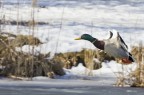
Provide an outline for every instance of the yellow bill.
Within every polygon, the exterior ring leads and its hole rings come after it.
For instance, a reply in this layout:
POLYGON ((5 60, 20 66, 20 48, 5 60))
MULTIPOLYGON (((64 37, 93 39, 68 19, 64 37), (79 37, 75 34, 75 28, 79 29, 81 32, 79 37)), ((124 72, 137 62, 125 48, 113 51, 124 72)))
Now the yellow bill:
POLYGON ((81 40, 81 38, 75 38, 75 40, 81 40))

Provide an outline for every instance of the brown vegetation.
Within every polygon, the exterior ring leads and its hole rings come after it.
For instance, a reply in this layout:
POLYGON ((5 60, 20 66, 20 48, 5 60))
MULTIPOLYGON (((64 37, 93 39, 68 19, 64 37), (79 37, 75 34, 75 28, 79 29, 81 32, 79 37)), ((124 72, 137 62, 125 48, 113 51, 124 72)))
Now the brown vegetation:
POLYGON ((15 50, 15 47, 20 47, 26 45, 37 45, 41 44, 40 40, 37 38, 32 36, 20 35, 16 35, 18 36, 11 34, 11 35, 8 33, 4 33, 0 35, 0 63, 2 67, 3 67, 1 71, 1 75, 11 76, 11 75, 23 77, 27 77, 42 76, 47 76, 53 78, 54 76, 54 74, 59 75, 64 75, 65 73, 62 68, 62 66, 57 62, 52 61, 54 60, 49 60, 46 58, 50 55, 49 54, 43 55, 45 54, 41 54, 35 55, 31 54, 22 52, 19 52, 15 50), (10 37, 13 37, 13 39, 10 39, 10 37))
POLYGON ((144 87, 144 57, 143 55, 144 49, 141 43, 140 42, 139 46, 135 47, 137 46, 133 46, 131 52, 131 53, 133 56, 135 60, 136 66, 137 66, 135 70, 127 73, 129 73, 129 75, 125 75, 124 72, 120 72, 117 79, 118 80, 116 85, 119 86, 130 85, 132 87, 144 87))
POLYGON ((63 63, 63 67, 64 67, 68 69, 69 69, 73 66, 76 66, 80 63, 84 64, 82 65, 92 70, 94 70, 98 69, 102 67, 102 64, 101 63, 106 60, 110 60, 109 61, 114 59, 114 58, 109 56, 105 53, 104 52, 99 50, 83 49, 83 50, 79 52, 75 52, 61 53, 57 54, 54 56, 54 60, 55 60, 61 63, 62 65, 63 63), (94 60, 95 58, 99 60, 94 60))
POLYGON ((135 87, 144 87, 144 57, 143 52, 144 54, 144 48, 143 48, 141 43, 140 42, 139 47, 133 47, 132 50, 132 54, 134 55, 137 65, 138 63, 136 70, 130 74, 130 78, 134 79, 133 80, 133 82, 132 86, 135 87))

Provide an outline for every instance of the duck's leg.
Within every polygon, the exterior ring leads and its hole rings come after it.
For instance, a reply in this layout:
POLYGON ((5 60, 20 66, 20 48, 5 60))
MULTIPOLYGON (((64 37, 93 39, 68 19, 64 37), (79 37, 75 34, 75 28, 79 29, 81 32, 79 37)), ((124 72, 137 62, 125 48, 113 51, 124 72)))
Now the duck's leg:
POLYGON ((133 63, 129 60, 127 59, 129 58, 123 58, 121 59, 119 58, 114 59, 117 61, 115 62, 125 65, 131 64, 133 63))
POLYGON ((132 64, 132 62, 133 61, 129 60, 129 58, 122 58, 121 61, 123 64, 132 64))

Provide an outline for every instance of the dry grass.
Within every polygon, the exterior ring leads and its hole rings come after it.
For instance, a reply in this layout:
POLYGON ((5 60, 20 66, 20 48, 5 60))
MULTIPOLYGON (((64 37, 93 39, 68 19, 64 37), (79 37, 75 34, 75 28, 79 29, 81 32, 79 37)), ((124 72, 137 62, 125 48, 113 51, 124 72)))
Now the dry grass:
POLYGON ((135 59, 137 64, 137 68, 133 71, 129 72, 128 71, 129 75, 125 75, 125 74, 124 72, 120 72, 117 76, 117 81, 116 85, 118 86, 122 86, 129 85, 132 87, 144 87, 144 57, 143 55, 144 49, 141 43, 140 43, 138 47, 132 47, 132 51, 131 52, 135 59))
POLYGON ((68 69, 69 69, 73 66, 77 66, 80 62, 81 63, 86 67, 92 70, 100 69, 102 67, 101 64, 104 60, 113 60, 113 58, 104 53, 105 52, 88 49, 85 49, 79 52, 75 52, 61 53, 55 55, 53 59, 61 63, 63 66, 64 67, 68 69), (96 58, 100 61, 99 62, 94 60, 94 58, 96 58))
MULTIPOLYGON (((47 58, 49 54, 44 55, 39 53, 38 55, 34 55, 34 46, 37 46, 43 43, 37 38, 33 36, 36 34, 34 34, 37 28, 37 23, 35 20, 35 12, 37 5, 37 0, 32 0, 32 2, 31 6, 32 6, 30 14, 31 18, 31 20, 23 24, 27 24, 27 27, 29 27, 29 32, 33 31, 32 32, 32 35, 14 35, 9 33, 3 33, 3 31, 1 27, 6 25, 9 24, 13 24, 9 21, 6 21, 5 19, 5 15, 0 15, 3 18, 0 18, 0 57, 0 64, 3 68, 1 70, 1 74, 7 76, 26 77, 43 76, 47 76, 53 78, 54 78, 55 73, 57 75, 64 75, 65 73, 62 68, 61 64, 57 61, 53 60, 48 60, 47 58), (21 47, 25 45, 31 45, 32 47, 32 53, 29 53, 19 52, 15 50, 15 47, 21 47)), ((17 33, 19 34, 20 30, 20 25, 19 27, 21 20, 20 21, 19 9, 20 7, 19 0, 17 2, 17 10, 16 8, 17 16, 17 21, 14 21, 14 24, 17 25, 17 33)))
POLYGON ((25 77, 43 76, 47 76, 52 78, 55 76, 51 76, 55 74, 59 75, 63 75, 66 73, 63 70, 61 64, 60 66, 58 62, 55 62, 51 60, 46 59, 49 55, 50 54, 45 55, 41 54, 35 55, 28 53, 19 52, 15 50, 15 47, 19 46, 28 45, 36 45, 40 44, 40 40, 37 38, 30 36, 19 35, 15 36, 15 38, 11 40, 10 38, 9 40, 9 36, 2 36, 1 34, 0 41, 0 65, 4 67, 1 72, 2 75, 11 76, 11 75, 25 77), (37 41, 32 41, 35 40, 37 41), (34 43, 37 42, 39 43, 34 43), (23 38, 24 36, 24 40, 23 38), (32 63, 33 61, 33 65, 32 63), (21 45, 18 45, 19 44, 21 45))
POLYGON ((141 44, 140 42, 139 47, 134 47, 133 46, 132 53, 134 56, 137 62, 137 67, 135 71, 130 74, 130 78, 134 79, 133 80, 133 82, 132 86, 135 87, 144 87, 144 54, 143 56, 144 52, 144 49, 142 45, 142 42, 141 44))

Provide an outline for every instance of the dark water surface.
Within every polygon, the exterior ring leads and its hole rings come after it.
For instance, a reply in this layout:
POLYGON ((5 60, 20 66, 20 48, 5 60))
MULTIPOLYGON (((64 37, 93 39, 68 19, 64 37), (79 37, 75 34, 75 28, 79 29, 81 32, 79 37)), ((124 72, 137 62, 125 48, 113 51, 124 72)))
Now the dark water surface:
POLYGON ((100 81, 100 79, 94 80, 68 80, 62 79, 64 80, 58 79, 53 79, 42 81, 17 81, 6 79, 1 79, 0 82, 0 95, 144 95, 144 89, 142 88, 123 87, 115 87, 111 85, 115 82, 114 81, 112 78, 105 79, 103 77, 100 81))
POLYGON ((17 86, 13 87, 9 86, 0 86, 0 95, 144 95, 144 89, 140 88, 136 88, 122 87, 116 87, 106 86, 102 86, 86 87, 66 87, 68 88, 62 87, 37 87, 33 86, 29 87, 25 86, 17 86))
MULTIPOLYGON (((85 4, 90 6, 97 5, 106 5, 111 6, 124 5, 128 5, 126 4, 133 6, 143 6, 144 2, 143 0, 37 0, 37 4, 40 6, 64 6, 66 5, 70 7, 80 6, 81 4, 85 4)), ((15 4, 17 4, 19 2, 21 4, 31 4, 32 2, 32 0, 0 0, 6 4, 12 4, 10 5, 15 4)))

